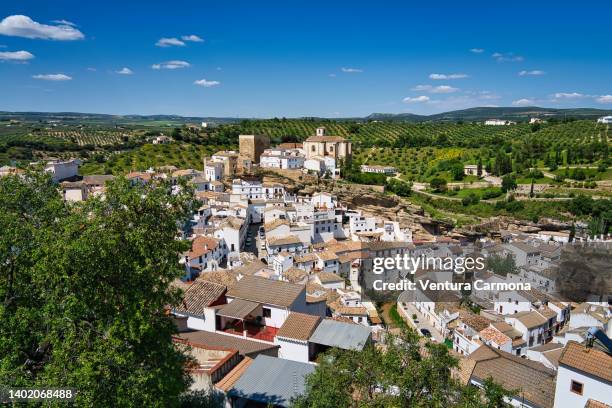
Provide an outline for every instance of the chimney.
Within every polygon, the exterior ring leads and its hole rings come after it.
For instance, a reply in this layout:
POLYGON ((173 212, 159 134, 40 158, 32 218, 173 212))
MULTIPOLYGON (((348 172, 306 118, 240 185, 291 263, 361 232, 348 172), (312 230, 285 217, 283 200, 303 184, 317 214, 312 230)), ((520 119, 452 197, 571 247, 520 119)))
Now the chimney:
POLYGON ((326 127, 318 127, 316 130, 316 136, 325 136, 326 129, 324 128, 326 127))

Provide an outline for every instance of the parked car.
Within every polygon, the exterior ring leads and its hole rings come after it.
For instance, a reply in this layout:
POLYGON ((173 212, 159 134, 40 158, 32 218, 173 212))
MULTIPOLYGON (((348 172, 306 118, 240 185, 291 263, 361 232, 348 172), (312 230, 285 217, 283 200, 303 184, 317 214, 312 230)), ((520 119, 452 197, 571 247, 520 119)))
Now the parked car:
POLYGON ((431 337, 431 333, 428 329, 424 328, 421 328, 420 331, 423 336, 427 337, 431 337))

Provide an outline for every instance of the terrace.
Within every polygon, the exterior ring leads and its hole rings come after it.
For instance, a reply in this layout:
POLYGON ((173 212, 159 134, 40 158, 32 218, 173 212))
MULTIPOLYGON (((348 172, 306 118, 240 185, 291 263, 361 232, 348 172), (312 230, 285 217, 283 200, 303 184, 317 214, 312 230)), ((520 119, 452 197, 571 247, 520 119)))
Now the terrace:
POLYGON ((273 342, 277 332, 278 328, 267 326, 263 324, 264 320, 262 305, 258 303, 240 299, 236 299, 225 305, 217 311, 217 330, 227 334, 269 342, 273 342))

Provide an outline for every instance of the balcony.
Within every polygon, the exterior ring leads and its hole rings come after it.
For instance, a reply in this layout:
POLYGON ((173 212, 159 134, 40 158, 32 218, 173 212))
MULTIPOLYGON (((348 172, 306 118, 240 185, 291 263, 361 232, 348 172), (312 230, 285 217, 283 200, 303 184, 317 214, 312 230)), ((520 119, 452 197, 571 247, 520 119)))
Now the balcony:
POLYGON ((274 338, 279 329, 272 327, 258 324, 257 322, 237 320, 226 323, 225 327, 219 331, 229 334, 263 341, 270 342, 274 342, 274 338))

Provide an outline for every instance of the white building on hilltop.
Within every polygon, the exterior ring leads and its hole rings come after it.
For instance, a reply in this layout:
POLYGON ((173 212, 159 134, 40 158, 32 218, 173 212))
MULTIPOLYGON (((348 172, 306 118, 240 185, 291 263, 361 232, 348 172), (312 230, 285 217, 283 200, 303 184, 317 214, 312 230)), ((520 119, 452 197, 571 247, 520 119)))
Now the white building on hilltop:
POLYGON ((339 161, 350 162, 352 155, 352 143, 343 137, 339 136, 327 136, 325 127, 319 127, 316 131, 316 135, 308 138, 303 145, 306 158, 304 164, 304 168, 308 170, 323 174, 329 173, 332 177, 339 177, 340 173, 340 165, 339 161))
POLYGON ((497 119, 489 119, 484 122, 485 125, 495 126, 499 126, 512 125, 516 124, 516 122, 512 121, 497 119))
POLYGON ((46 164, 44 171, 51 173, 53 181, 57 182, 68 179, 74 177, 78 175, 78 169, 81 162, 77 159, 73 159, 66 161, 51 161, 46 164))
POLYGON ((608 124, 612 123, 612 116, 603 116, 605 117, 598 118, 597 123, 608 124))
POLYGON ((303 167, 304 163, 304 156, 300 153, 299 149, 294 149, 274 148, 272 149, 266 149, 260 157, 260 166, 264 168, 293 169, 298 169, 303 167))

